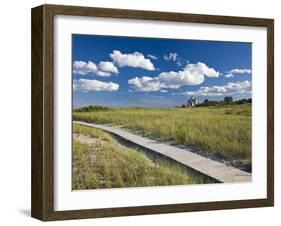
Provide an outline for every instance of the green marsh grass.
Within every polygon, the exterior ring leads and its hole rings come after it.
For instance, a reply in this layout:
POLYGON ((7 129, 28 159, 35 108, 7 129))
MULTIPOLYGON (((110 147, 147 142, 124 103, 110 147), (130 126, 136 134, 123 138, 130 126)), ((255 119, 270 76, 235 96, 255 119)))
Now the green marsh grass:
POLYGON ((74 138, 73 147, 73 189, 77 190, 84 189, 107 188, 130 187, 156 186, 167 185, 180 185, 187 184, 210 183, 215 182, 210 179, 192 172, 185 167, 177 163, 158 157, 151 158, 141 150, 131 147, 126 146, 118 141, 115 137, 108 133, 101 130, 84 126, 73 124, 73 133, 85 136, 89 141, 89 138, 93 138, 93 142, 82 142, 81 140, 74 138))

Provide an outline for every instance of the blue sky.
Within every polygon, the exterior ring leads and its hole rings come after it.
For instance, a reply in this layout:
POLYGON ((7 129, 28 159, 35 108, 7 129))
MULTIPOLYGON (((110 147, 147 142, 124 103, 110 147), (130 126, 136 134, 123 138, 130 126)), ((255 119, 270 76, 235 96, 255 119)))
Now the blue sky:
POLYGON ((73 104, 74 108, 89 105, 100 105, 118 107, 134 106, 151 107, 172 107, 185 103, 188 98, 193 95, 201 102, 205 99, 214 100, 221 100, 226 96, 231 95, 234 99, 251 98, 251 91, 252 47, 251 43, 191 40, 148 38, 143 38, 108 36, 84 35, 72 34, 73 104))

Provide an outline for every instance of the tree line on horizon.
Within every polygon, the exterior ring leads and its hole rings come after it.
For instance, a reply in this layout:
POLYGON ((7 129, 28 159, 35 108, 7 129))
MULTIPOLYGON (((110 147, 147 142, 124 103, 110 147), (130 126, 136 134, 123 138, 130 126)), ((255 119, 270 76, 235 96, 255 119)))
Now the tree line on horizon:
MULTIPOLYGON (((206 99, 202 102, 197 104, 196 107, 214 106, 223 105, 234 105, 247 104, 251 104, 252 102, 252 98, 245 98, 237 100, 234 101, 232 96, 225 96, 223 100, 218 100, 218 101, 206 99)), ((188 107, 188 106, 184 104, 179 107, 183 107, 182 108, 188 107)))

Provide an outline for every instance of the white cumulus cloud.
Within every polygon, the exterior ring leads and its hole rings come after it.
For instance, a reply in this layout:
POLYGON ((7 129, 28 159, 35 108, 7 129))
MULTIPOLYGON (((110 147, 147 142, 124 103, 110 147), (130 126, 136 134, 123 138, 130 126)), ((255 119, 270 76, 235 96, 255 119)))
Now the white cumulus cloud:
POLYGON ((174 71, 167 72, 163 72, 159 74, 158 78, 162 85, 163 84, 164 85, 163 88, 178 88, 184 85, 196 85, 200 84, 204 82, 204 74, 202 73, 197 73, 191 72, 187 70, 183 70, 183 71, 174 72, 174 71))
POLYGON ((98 70, 96 64, 90 61, 86 62, 82 61, 74 61, 73 66, 73 73, 75 74, 79 74, 84 75, 90 73, 94 73, 98 70))
POLYGON ((232 73, 236 74, 241 73, 239 74, 247 73, 249 73, 247 74, 251 73, 251 70, 249 69, 233 69, 228 73, 232 73))
POLYGON ((118 73, 118 69, 117 68, 112 62, 106 61, 101 61, 98 66, 98 67, 101 71, 113 73, 118 73))
POLYGON ((153 59, 153 60, 157 60, 159 58, 155 56, 156 55, 148 54, 147 57, 153 59))
POLYGON ((228 73, 224 75, 226 76, 224 77, 229 78, 234 77, 234 74, 228 73))
POLYGON ((166 54, 162 57, 167 61, 176 61, 178 57, 178 54, 176 53, 172 53, 172 52, 168 54, 166 56, 166 54))
POLYGON ((111 75, 111 73, 110 72, 98 71, 100 70, 96 71, 95 73, 97 76, 106 77, 110 77, 111 75))
POLYGON ((93 91, 115 91, 119 89, 119 84, 111 82, 104 82, 96 80, 80 79, 78 80, 73 80, 73 90, 76 91, 88 92, 93 91))
POLYGON ((204 82, 205 77, 218 77, 220 73, 216 71, 212 68, 209 68, 206 64, 199 62, 196 64, 189 64, 181 71, 176 72, 172 71, 168 72, 163 72, 158 75, 159 76, 154 78, 145 76, 143 77, 136 77, 128 81, 128 83, 133 90, 146 92, 158 91, 164 88, 169 88, 176 89, 182 86, 187 85, 198 85, 204 82))
POLYGON ((119 50, 114 50, 110 55, 110 56, 114 63, 120 67, 127 67, 140 68, 145 69, 151 71, 155 70, 155 68, 150 59, 145 58, 143 54, 138 52, 137 52, 126 54, 121 53, 119 50))
POLYGON ((136 77, 132 79, 129 80, 128 83, 132 89, 136 90, 137 91, 149 92, 153 91, 157 91, 161 89, 161 85, 158 79, 157 78, 153 78, 145 76, 141 77, 136 77))
POLYGON ((84 75, 89 74, 94 74, 98 76, 105 77, 109 77, 113 73, 117 74, 118 72, 118 70, 116 66, 111 62, 105 61, 101 61, 98 65, 91 61, 86 62, 84 61, 74 61, 73 64, 73 73, 76 74, 84 75))
POLYGON ((199 62, 196 64, 187 64, 184 70, 187 71, 188 71, 193 74, 203 74, 208 77, 219 77, 219 75, 220 73, 214 69, 209 67, 204 63, 199 62))
POLYGON ((163 58, 167 61, 171 61, 175 62, 177 66, 181 66, 185 64, 189 63, 189 61, 179 56, 179 55, 180 54, 171 52, 168 54, 163 55, 163 58))
POLYGON ((206 96, 214 96, 233 95, 246 94, 251 93, 251 88, 252 86, 250 81, 246 80, 245 81, 239 82, 230 82, 224 85, 218 86, 209 86, 211 87, 206 86, 200 87, 200 89, 196 91, 188 91, 183 93, 181 93, 185 95, 206 96))
POLYGON ((227 78, 235 77, 233 76, 236 74, 251 74, 252 72, 252 70, 248 69, 241 69, 235 68, 237 69, 233 69, 226 73, 225 76, 227 78))

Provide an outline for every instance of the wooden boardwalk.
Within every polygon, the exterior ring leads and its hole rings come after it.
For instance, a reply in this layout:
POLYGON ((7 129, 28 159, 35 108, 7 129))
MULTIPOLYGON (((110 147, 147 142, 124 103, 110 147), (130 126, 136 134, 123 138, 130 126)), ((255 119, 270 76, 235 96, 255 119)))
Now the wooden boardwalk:
POLYGON ((117 126, 103 125, 78 121, 73 121, 75 123, 104 130, 116 135, 126 140, 144 148, 158 153, 168 157, 175 160, 180 163, 210 177, 215 179, 220 182, 224 183, 241 182, 251 182, 251 174, 238 169, 227 165, 199 155, 191 152, 188 148, 184 149, 176 147, 141 136, 132 133, 127 130, 121 128, 117 126))

